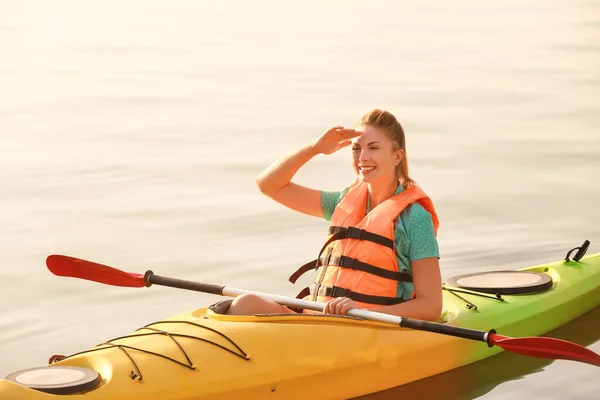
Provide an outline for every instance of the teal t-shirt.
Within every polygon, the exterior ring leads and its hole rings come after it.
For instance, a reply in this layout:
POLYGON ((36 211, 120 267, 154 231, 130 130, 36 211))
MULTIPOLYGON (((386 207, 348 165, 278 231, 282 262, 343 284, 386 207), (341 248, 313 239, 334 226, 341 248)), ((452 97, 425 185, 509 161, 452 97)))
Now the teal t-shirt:
MULTIPOLYGON (((411 262, 421 259, 434 257, 439 258, 439 249, 437 239, 435 235, 431 214, 427 211, 419 203, 413 203, 403 210, 395 221, 394 237, 396 246, 396 255, 400 272, 401 271, 407 272, 412 274, 411 262)), ((341 191, 321 191, 321 205, 324 217, 328 221, 330 221, 336 206, 348 189, 341 191)), ((407 300, 411 298, 414 291, 414 283, 398 282, 397 297, 407 300)), ((401 193, 405 189, 400 184, 394 195, 401 193)))

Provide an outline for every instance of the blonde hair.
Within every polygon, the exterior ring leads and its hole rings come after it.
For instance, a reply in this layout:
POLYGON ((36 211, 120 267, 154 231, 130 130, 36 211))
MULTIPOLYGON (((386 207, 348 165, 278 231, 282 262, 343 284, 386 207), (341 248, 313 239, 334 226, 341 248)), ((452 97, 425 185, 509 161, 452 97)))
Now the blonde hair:
POLYGON ((375 109, 365 114, 357 123, 356 126, 367 125, 377 128, 383 129, 386 133, 388 138, 392 141, 395 150, 401 149, 404 153, 401 161, 396 167, 396 176, 405 189, 410 187, 415 183, 409 176, 408 162, 407 158, 405 134, 401 125, 393 114, 379 109, 375 109))

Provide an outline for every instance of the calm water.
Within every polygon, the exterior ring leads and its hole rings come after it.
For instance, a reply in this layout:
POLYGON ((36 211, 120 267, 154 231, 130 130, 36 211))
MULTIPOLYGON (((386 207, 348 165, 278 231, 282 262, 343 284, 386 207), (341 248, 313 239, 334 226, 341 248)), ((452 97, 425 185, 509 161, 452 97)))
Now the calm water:
MULTIPOLYGON (((516 268, 559 259, 585 239, 591 240, 590 254, 600 252, 600 188, 592 183, 600 173, 600 1, 508 1, 491 3, 468 1, 305 1, 294 5, 273 1, 173 2, 161 1, 44 2, 0 0, 0 255, 0 374, 45 363, 51 354, 75 352, 181 311, 215 302, 216 297, 162 288, 126 289, 55 277, 45 269, 44 257, 57 252, 140 272, 150 269, 164 275, 292 295, 298 290, 286 281, 290 271, 316 254, 328 223, 291 212, 263 197, 255 187, 255 176, 279 155, 296 148, 334 124, 351 126, 362 114, 375 106, 393 111, 406 127, 411 173, 435 201, 441 220, 439 236, 443 276, 501 268, 516 268)), ((526 398, 594 398, 600 388, 600 374, 593 367, 567 362, 542 362, 506 354, 376 398, 401 398, 405 396, 503 399, 526 398)), ((348 152, 317 158, 299 173, 298 182, 324 189, 342 189, 352 178, 348 152)), ((600 351, 600 316, 594 311, 555 333, 600 351)))

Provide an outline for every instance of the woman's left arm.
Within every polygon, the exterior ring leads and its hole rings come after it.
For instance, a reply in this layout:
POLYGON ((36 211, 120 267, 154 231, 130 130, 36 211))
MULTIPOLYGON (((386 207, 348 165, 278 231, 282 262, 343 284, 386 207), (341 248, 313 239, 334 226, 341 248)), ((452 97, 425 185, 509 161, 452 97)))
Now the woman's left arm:
POLYGON ((432 321, 439 321, 442 310, 442 288, 441 275, 438 258, 433 257, 416 260, 411 263, 415 295, 414 299, 397 305, 377 307, 368 310, 411 318, 432 321))

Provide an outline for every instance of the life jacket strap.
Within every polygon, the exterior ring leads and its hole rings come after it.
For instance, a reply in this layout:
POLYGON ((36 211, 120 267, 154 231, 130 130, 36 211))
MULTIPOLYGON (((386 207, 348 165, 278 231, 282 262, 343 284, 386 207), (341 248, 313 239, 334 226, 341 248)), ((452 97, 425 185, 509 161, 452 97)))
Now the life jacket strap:
MULTIPOLYGON (((352 239, 370 241, 394 250, 394 241, 388 238, 356 227, 351 227, 329 226, 329 232, 330 236, 321 249, 317 258, 303 265, 288 278, 291 283, 295 283, 300 276, 313 269, 318 269, 323 263, 321 260, 322 253, 333 241, 345 239, 352 239)), ((365 263, 367 265, 373 268, 377 269, 388 272, 382 269, 365 263)), ((401 280, 407 282, 412 282, 412 276, 410 281, 401 280)), ((397 280, 395 277, 389 279, 397 280)), ((328 265, 326 262, 324 265, 328 265)))
POLYGON ((362 262, 357 259, 341 255, 343 256, 330 256, 327 265, 333 265, 345 268, 364 272, 384 278, 400 282, 405 282, 412 283, 413 279, 411 274, 404 272, 399 272, 387 270, 367 263, 362 262))
POLYGON ((295 283, 300 276, 309 271, 317 268, 323 265, 335 265, 340 267, 364 272, 384 278, 400 282, 412 283, 413 281, 412 275, 406 272, 397 272, 388 270, 366 263, 362 262, 357 259, 345 256, 327 256, 324 264, 321 259, 311 261, 298 268, 289 278, 290 282, 295 283))
POLYGON ((300 299, 304 299, 306 296, 310 295, 310 288, 308 287, 306 287, 300 291, 296 297, 296 298, 300 299))
MULTIPOLYGON (((336 286, 331 287, 327 286, 319 286, 315 293, 319 296, 324 296, 337 298, 338 297, 345 297, 358 302, 386 306, 398 304, 405 302, 406 300, 400 298, 381 296, 368 295, 352 291, 348 289, 336 286)), ((317 285, 313 285, 310 292, 314 294, 317 285)))
POLYGON ((297 279, 305 273, 311 270, 315 270, 319 268, 322 264, 322 263, 321 259, 315 259, 305 264, 299 268, 289 277, 289 281, 292 283, 296 283, 297 279))
MULTIPOLYGON (((330 239, 331 241, 336 240, 347 239, 345 238, 368 241, 376 243, 394 250, 394 241, 384 236, 379 235, 359 228, 353 227, 329 226, 329 234, 333 235, 330 239)), ((328 240, 327 246, 330 242, 328 240)))

